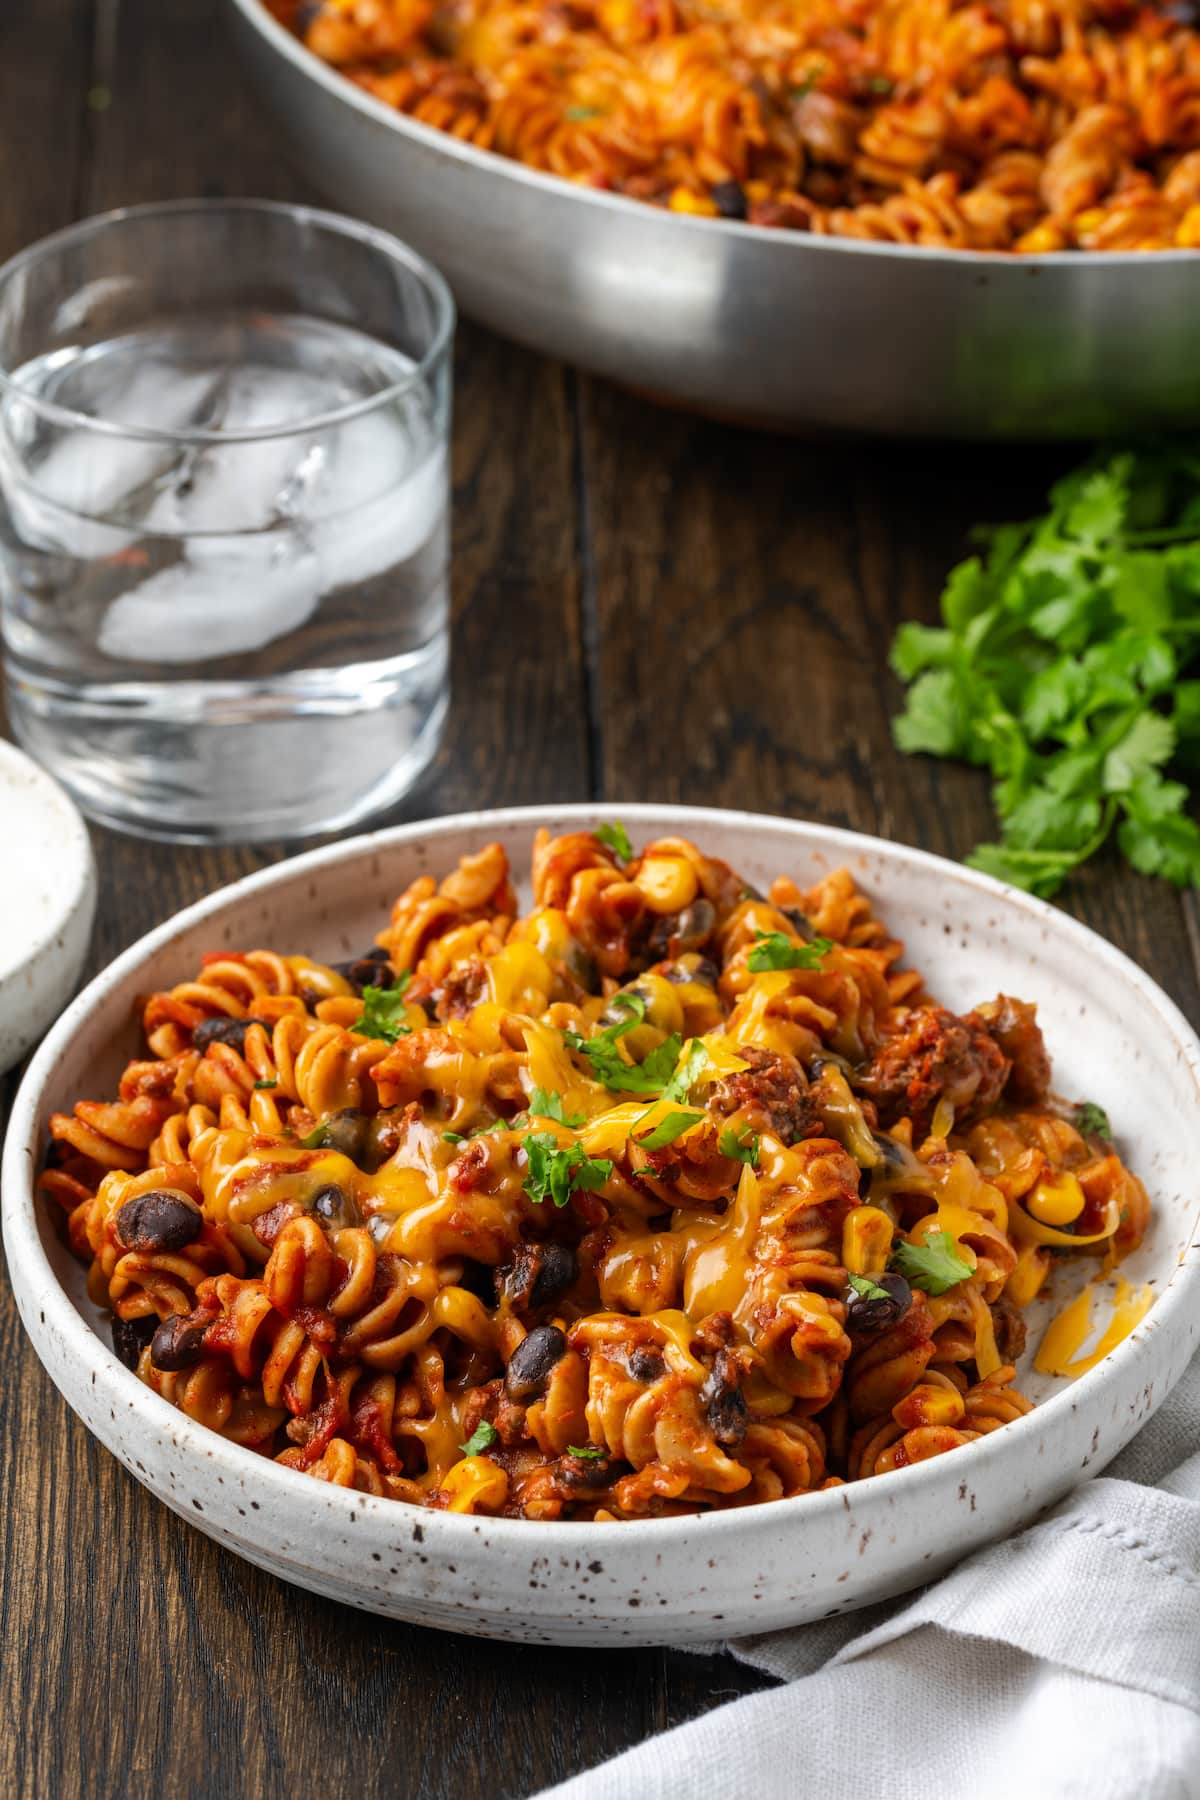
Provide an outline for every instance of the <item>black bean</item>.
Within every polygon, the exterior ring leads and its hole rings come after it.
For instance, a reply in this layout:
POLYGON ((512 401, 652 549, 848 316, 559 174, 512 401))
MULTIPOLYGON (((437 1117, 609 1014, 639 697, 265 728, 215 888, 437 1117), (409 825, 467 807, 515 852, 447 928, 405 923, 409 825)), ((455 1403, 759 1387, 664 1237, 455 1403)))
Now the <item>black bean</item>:
POLYGON ((660 1378, 665 1371, 665 1363, 658 1351, 649 1346, 636 1346, 628 1356, 628 1368, 633 1378, 646 1383, 651 1383, 660 1378))
POLYGON ((187 1195, 169 1190, 157 1190, 143 1194, 121 1206, 114 1217, 116 1236, 125 1249, 145 1254, 177 1252, 194 1242, 204 1228, 201 1209, 187 1195))
POLYGON ((159 1322, 155 1314, 147 1317, 129 1320, 114 1316, 111 1322, 111 1336, 114 1350, 120 1361, 129 1369, 136 1370, 142 1349, 153 1337, 159 1322))
POLYGON ((607 1451, 598 1456, 577 1457, 567 1453, 560 1459, 559 1478, 563 1486, 576 1493, 589 1493, 607 1488, 616 1480, 632 1471, 629 1462, 611 1457, 607 1451))
POLYGON ((745 220, 748 215, 747 197, 740 183, 734 180, 729 180, 714 185, 711 190, 711 196, 720 216, 728 219, 745 220))
POLYGON ((295 13, 293 24, 296 34, 303 39, 323 12, 322 0, 302 0, 295 13))
POLYGON ((552 1242, 537 1246, 537 1267, 529 1297, 529 1304, 533 1309, 548 1305, 570 1287, 577 1280, 578 1266, 575 1251, 568 1246, 552 1242))
POLYGON ((377 946, 369 949, 356 958, 332 965, 360 994, 367 985, 389 990, 394 984, 396 977, 387 951, 377 946))
POLYGON ((193 1320, 184 1315, 174 1315, 162 1321, 154 1333, 151 1343, 150 1358, 154 1367, 165 1372, 176 1372, 190 1368, 200 1361, 203 1353, 203 1338, 209 1322, 203 1319, 193 1320))
POLYGON ((735 1447, 741 1443, 746 1433, 748 1421, 747 1403, 743 1394, 739 1388, 726 1388, 715 1394, 709 1402, 706 1415, 710 1430, 717 1443, 727 1448, 735 1447))
POLYGON ((566 1352, 566 1340, 562 1330, 549 1324, 536 1328, 517 1346, 506 1368, 505 1389, 510 1399, 520 1403, 544 1393, 554 1367, 566 1352))
POLYGON ((792 907, 784 907, 782 910, 802 939, 809 941, 814 935, 811 922, 808 918, 800 909, 792 907))
POLYGON ((369 1124, 368 1115, 357 1109, 344 1109, 331 1115, 325 1123, 322 1143, 322 1147, 331 1148, 355 1162, 361 1161, 365 1149, 369 1124))
POLYGON ((193 1028, 192 1041, 195 1048, 204 1052, 211 1043, 218 1043, 232 1047, 240 1054, 244 1054, 246 1033, 251 1024, 262 1024, 270 1038, 273 1028, 271 1021, 255 1018, 232 1018, 223 1016, 202 1021, 193 1028))
POLYGON ((741 1391, 742 1371, 736 1359, 727 1350, 721 1349, 716 1355, 711 1373, 701 1392, 701 1400, 705 1403, 707 1420, 715 1440, 727 1449, 740 1444, 746 1433, 748 1418, 746 1401, 741 1391))
POLYGON ((573 1248, 553 1242, 533 1244, 523 1243, 517 1246, 511 1262, 494 1270, 496 1303, 506 1301, 516 1311, 536 1310, 551 1303, 575 1282, 578 1272, 577 1259, 573 1248))
POLYGON ((313 1199, 312 1210, 319 1219, 335 1231, 360 1223, 360 1217, 354 1201, 340 1185, 331 1183, 320 1188, 313 1199))
POLYGON ((897 1273, 889 1271, 869 1278, 882 1292, 879 1296, 861 1296, 850 1287, 847 1294, 847 1326, 851 1331, 873 1333, 888 1329, 906 1315, 912 1305, 912 1293, 907 1280, 897 1273))

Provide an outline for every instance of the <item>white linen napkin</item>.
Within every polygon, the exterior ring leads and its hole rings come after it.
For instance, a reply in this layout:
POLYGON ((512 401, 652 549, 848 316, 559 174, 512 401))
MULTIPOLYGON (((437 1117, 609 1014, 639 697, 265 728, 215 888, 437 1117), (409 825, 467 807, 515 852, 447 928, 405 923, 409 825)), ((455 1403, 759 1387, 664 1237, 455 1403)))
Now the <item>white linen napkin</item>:
POLYGON ((971 1800, 1194 1800, 1200 1797, 1200 1356, 1155 1417, 1115 1462, 1028 1529, 971 1557, 919 1594, 795 1630, 734 1640, 724 1647, 736 1657, 779 1678, 784 1685, 727 1704, 548 1791, 541 1800, 937 1800, 942 1795, 971 1800))

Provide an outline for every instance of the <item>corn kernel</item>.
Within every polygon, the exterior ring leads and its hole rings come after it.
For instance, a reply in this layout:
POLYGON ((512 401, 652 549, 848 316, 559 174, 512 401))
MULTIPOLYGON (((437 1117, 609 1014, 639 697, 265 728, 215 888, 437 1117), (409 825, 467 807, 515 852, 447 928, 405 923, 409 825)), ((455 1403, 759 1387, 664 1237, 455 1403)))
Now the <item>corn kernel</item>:
POLYGON ((1026 1202, 1028 1212, 1042 1224, 1052 1227, 1062 1227, 1074 1222, 1084 1210, 1086 1198, 1079 1182, 1073 1174, 1063 1172, 1056 1175, 1047 1174, 1041 1177, 1026 1202))
POLYGON ((718 210, 714 202, 706 196, 698 195, 685 187, 679 186, 672 191, 669 202, 670 209, 677 212, 712 217, 717 216, 718 210))
POLYGON ((872 1277, 883 1272, 892 1247, 893 1227, 891 1219, 881 1209, 866 1205, 853 1208, 844 1221, 842 1243, 842 1262, 848 1272, 856 1275, 872 1277))
POLYGON ((662 914, 673 914, 688 906, 696 897, 699 887, 697 875, 690 862, 682 858, 650 856, 643 860, 634 877, 634 883, 650 910, 662 914))
POLYGON ((1043 221, 1021 237, 1016 244, 1017 252, 1028 254, 1054 252, 1063 249, 1066 243, 1065 235, 1059 227, 1049 221, 1043 221))
POLYGON ((965 1409, 962 1397, 955 1388, 921 1382, 892 1409, 892 1416, 905 1430, 931 1426, 954 1426, 963 1418, 965 1409))
POLYGON ((1176 230, 1175 241, 1177 246, 1183 248, 1200 248, 1200 205, 1192 205, 1185 213, 1176 230))

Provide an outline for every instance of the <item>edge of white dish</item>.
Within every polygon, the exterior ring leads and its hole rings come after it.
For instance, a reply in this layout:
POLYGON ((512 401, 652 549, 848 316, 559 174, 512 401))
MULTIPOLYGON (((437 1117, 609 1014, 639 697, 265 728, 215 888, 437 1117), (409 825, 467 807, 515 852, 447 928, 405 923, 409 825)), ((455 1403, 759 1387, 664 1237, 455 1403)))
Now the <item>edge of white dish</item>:
MULTIPOLYGON (((923 851, 832 828, 718 809, 588 803, 465 814, 391 829, 309 852, 223 888, 145 936, 92 982, 52 1030, 30 1067, 15 1103, 3 1160, 3 1234, 20 1312, 42 1362, 84 1423, 161 1499, 214 1538, 285 1579, 356 1606, 440 1628, 538 1642, 686 1642, 774 1629, 886 1597, 931 1578, 971 1549, 1020 1526, 1109 1461, 1159 1405, 1200 1340, 1200 1244, 1196 1241, 1194 1196, 1181 1171, 1200 1164, 1200 1044, 1174 1003, 1120 951, 1046 903, 923 851), (712 837, 768 838, 777 869, 787 840, 795 873, 810 878, 843 862, 927 879, 929 911, 945 908, 945 933, 958 901, 1001 910, 1026 949, 1053 942, 1138 1006, 1142 1035, 1129 1038, 1179 1090, 1168 1117, 1180 1140, 1174 1235, 1158 1247, 1163 1286, 1149 1315, 1102 1364, 1016 1422, 952 1454, 888 1475, 768 1505, 616 1526, 478 1518, 431 1511, 328 1486, 226 1442, 161 1400, 120 1363, 58 1278, 69 1262, 31 1184, 59 1060, 136 981, 138 972, 200 925, 282 888, 305 893, 311 916, 324 878, 348 865, 372 905, 389 855, 409 865, 393 886, 423 865, 441 871, 459 854, 447 840, 529 835, 536 826, 581 827, 613 815, 656 832, 684 832, 723 853, 712 837)), ((922 952, 933 987, 953 1006, 983 997, 951 992, 922 952)), ((285 924, 275 923, 276 940, 295 950, 285 924)), ((77 1054, 95 1058, 102 1048, 91 1040, 77 1054)))
POLYGON ((0 827, 6 854, 12 859, 7 884, 15 899, 6 913, 4 934, 0 939, 0 1073, 15 1065, 63 1008, 77 984, 86 956, 96 907, 96 871, 90 839, 78 810, 55 779, 15 745, 0 739, 0 827))

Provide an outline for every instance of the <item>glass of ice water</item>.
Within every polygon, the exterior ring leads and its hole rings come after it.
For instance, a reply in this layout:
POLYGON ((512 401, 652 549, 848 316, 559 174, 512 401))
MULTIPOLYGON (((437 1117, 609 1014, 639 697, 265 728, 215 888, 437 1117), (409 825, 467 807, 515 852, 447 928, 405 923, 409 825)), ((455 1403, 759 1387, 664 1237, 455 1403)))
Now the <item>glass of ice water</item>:
POLYGON ((437 272, 388 234, 327 213, 287 205, 220 201, 140 207, 93 219, 37 244, 0 269, 0 599, 8 709, 15 734, 96 819, 136 833, 205 843, 340 830, 403 796, 434 753, 448 702, 447 511, 453 300, 437 272))

